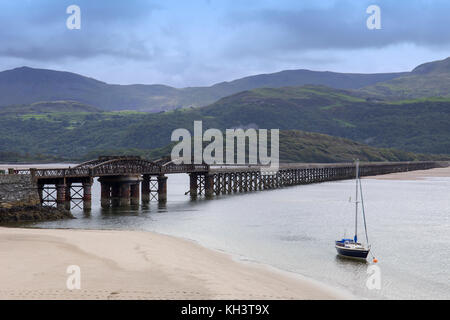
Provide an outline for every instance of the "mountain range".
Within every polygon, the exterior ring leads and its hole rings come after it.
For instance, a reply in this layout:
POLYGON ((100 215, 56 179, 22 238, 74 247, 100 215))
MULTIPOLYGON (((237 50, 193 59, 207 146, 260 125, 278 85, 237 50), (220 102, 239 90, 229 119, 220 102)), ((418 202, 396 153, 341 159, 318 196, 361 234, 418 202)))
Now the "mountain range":
POLYGON ((158 112, 183 107, 198 107, 210 104, 224 97, 243 91, 259 88, 278 88, 290 86, 315 85, 322 85, 337 89, 347 89, 352 90, 358 95, 380 99, 390 99, 413 98, 435 96, 450 96, 450 58, 440 61, 431 62, 419 66, 410 72, 367 74, 324 72, 305 70, 287 70, 275 73, 250 76, 228 82, 221 82, 208 87, 198 87, 176 88, 160 84, 150 85, 139 84, 131 85, 120 85, 110 84, 73 73, 25 67, 0 72, 0 106, 18 105, 46 101, 73 100, 80 103, 94 106, 103 110, 134 110, 152 112, 158 112))
POLYGON ((31 159, 27 154, 34 155, 34 159, 78 159, 104 153, 143 153, 164 152, 170 144, 171 132, 178 128, 192 129, 194 120, 202 120, 204 129, 211 128, 278 128, 284 132, 300 129, 304 134, 285 134, 283 139, 288 139, 286 160, 315 161, 319 159, 326 161, 343 159, 359 148, 360 152, 371 154, 368 159, 418 159, 418 153, 450 155, 450 58, 443 60, 424 64, 407 73, 363 75, 298 70, 248 77, 207 87, 177 89, 161 85, 112 85, 72 73, 26 68, 21 68, 0 72, 0 151, 5 152, 4 156, 19 155, 24 159, 31 159), (399 149, 394 156, 390 151, 371 150, 370 147, 399 149), (333 151, 332 144, 337 142, 345 152, 333 151), (353 140, 334 140, 322 134, 353 140), (416 153, 407 155, 398 153, 403 151, 416 153), (308 134, 318 133, 309 141, 308 134), (311 81, 317 85, 304 85, 311 81))
POLYGON ((251 76, 229 82, 223 82, 207 87, 191 87, 179 89, 164 85, 119 85, 109 84, 73 73, 24 67, 0 72, 0 106, 27 104, 44 101, 70 100, 97 107, 106 110, 132 110, 156 112, 183 107, 195 107, 204 106, 214 102, 223 97, 243 91, 263 87, 269 87, 276 88, 288 86, 300 86, 308 84, 323 85, 340 89, 356 89, 397 78, 406 73, 363 74, 320 72, 305 70, 289 70, 276 73, 251 76))

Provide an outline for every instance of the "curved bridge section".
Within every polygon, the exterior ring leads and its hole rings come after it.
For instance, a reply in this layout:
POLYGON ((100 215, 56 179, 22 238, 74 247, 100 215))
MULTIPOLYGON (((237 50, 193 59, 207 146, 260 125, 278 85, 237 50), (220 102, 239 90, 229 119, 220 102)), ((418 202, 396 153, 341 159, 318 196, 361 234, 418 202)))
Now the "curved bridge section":
POLYGON ((14 170, 18 174, 30 174, 38 179, 51 179, 69 177, 73 178, 78 177, 97 177, 130 174, 147 174, 154 175, 180 173, 205 172, 209 172, 209 166, 205 164, 175 164, 171 161, 166 159, 161 159, 154 161, 150 161, 137 157, 122 157, 102 157, 82 163, 72 168, 44 169, 14 170))

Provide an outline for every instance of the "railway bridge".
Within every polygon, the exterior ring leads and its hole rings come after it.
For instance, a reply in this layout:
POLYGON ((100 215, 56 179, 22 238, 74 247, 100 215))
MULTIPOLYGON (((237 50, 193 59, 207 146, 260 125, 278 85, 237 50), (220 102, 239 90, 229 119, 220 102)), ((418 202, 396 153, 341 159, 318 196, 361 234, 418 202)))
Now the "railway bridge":
MULTIPOLYGON (((106 156, 79 164, 73 167, 38 169, 34 168, 17 170, 10 168, 8 174, 30 174, 35 181, 42 205, 53 205, 70 209, 72 203, 87 210, 91 209, 92 195, 92 185, 95 178, 99 180, 101 187, 101 207, 136 205, 153 201, 163 203, 167 202, 167 175, 184 173, 190 175, 189 195, 194 199, 201 195, 210 198, 216 195, 237 193, 280 188, 288 186, 338 180, 351 179, 355 174, 355 164, 351 163, 313 164, 299 163, 281 164, 277 171, 268 171, 268 168, 259 166, 242 166, 233 165, 211 166, 204 164, 176 164, 168 159, 161 159, 150 161, 137 156, 106 156)), ((447 166, 448 163, 432 161, 422 161, 420 162, 364 162, 360 164, 360 176, 366 176, 426 169, 447 166)))

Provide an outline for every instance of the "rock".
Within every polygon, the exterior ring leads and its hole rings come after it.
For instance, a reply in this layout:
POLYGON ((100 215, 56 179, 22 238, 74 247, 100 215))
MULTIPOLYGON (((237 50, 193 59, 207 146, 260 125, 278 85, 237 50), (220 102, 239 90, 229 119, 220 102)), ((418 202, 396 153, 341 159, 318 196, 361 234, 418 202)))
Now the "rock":
POLYGON ((28 206, 9 208, 0 208, 0 223, 4 224, 7 223, 12 223, 32 221, 59 220, 62 219, 74 218, 74 216, 67 210, 50 207, 44 207, 40 205, 35 206, 28 206))

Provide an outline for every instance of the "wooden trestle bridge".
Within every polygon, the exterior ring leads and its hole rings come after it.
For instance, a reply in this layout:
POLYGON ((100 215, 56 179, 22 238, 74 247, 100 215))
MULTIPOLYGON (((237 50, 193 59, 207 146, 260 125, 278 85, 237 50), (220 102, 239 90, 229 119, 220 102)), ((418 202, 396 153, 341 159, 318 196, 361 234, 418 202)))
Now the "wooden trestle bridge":
MULTIPOLYGON (((164 204, 167 200, 167 174, 188 173, 190 177, 189 193, 192 198, 200 196, 211 197, 215 195, 236 193, 279 188, 288 186, 315 183, 327 181, 350 179, 355 176, 355 165, 351 163, 313 164, 280 164, 278 171, 269 172, 265 169, 263 174, 261 166, 210 166, 206 164, 176 164, 168 159, 150 161, 134 156, 100 157, 100 158, 82 163, 74 167, 51 169, 8 170, 10 174, 30 174, 35 181, 42 205, 55 205, 70 209, 71 202, 87 210, 91 209, 92 195, 91 189, 94 179, 98 177, 101 187, 101 201, 102 207, 130 205, 149 202, 154 200, 164 204)), ((366 176, 433 168, 449 165, 433 161, 425 162, 383 162, 361 163, 360 168, 360 176, 366 176)))

